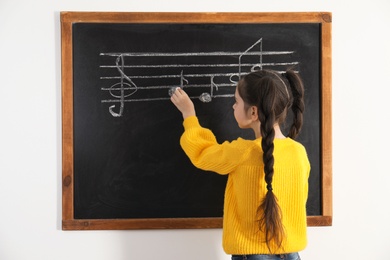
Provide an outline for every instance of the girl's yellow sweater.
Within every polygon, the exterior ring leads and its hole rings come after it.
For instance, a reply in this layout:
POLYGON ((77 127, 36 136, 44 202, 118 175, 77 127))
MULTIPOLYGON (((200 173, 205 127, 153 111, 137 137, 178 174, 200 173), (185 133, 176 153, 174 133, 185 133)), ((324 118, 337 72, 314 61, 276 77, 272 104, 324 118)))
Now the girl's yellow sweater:
MULTIPOLYGON (((180 141, 182 148, 195 166, 201 169, 222 174, 229 174, 225 192, 223 226, 223 248, 227 254, 266 254, 270 253, 264 241, 264 234, 259 230, 256 215, 256 211, 266 192, 266 186, 264 178, 261 143, 261 139, 251 140, 246 140, 239 138, 235 141, 218 144, 214 134, 209 130, 200 126, 197 117, 192 116, 185 119, 183 124, 185 130, 180 141)), ((308 193, 308 181, 310 166, 305 148, 299 143, 289 138, 274 140, 274 166, 273 191, 277 197, 282 213, 282 219, 286 235, 281 248, 271 247, 271 251, 275 254, 297 252, 303 250, 307 244, 306 229, 306 204, 308 193)))

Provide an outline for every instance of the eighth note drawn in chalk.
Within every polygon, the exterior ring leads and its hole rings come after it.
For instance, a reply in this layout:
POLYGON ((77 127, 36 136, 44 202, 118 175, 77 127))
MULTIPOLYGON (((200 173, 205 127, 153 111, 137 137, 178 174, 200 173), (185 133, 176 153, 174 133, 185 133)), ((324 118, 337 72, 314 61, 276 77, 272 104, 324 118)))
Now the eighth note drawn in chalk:
POLYGON ((283 72, 288 67, 299 64, 299 62, 290 60, 294 51, 263 51, 263 39, 261 38, 244 51, 228 52, 221 51, 213 52, 156 53, 150 52, 106 53, 99 53, 109 60, 114 57, 114 64, 99 66, 106 74, 99 78, 108 83, 101 90, 109 94, 109 98, 104 99, 100 102, 111 104, 108 109, 110 114, 114 117, 123 117, 125 102, 143 102, 169 100, 176 87, 185 88, 192 99, 198 99, 204 103, 208 103, 217 98, 233 98, 236 85, 241 77, 255 70, 261 70, 265 67, 272 68, 283 72), (263 61, 266 56, 267 62, 263 61), (221 60, 226 61, 221 64, 221 60))

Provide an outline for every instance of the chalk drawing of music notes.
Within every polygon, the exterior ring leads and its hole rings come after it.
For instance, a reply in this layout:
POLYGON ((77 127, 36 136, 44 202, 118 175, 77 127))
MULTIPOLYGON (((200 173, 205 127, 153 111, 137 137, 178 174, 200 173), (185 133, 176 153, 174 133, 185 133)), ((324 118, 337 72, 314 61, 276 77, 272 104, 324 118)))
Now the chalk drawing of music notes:
POLYGON ((288 67, 299 64, 298 60, 293 62, 290 57, 294 52, 290 50, 282 51, 263 51, 263 39, 260 38, 244 51, 187 52, 149 52, 99 53, 115 64, 102 65, 99 67, 107 73, 99 78, 107 83, 108 87, 100 88, 110 97, 100 102, 110 104, 109 112, 114 118, 123 116, 125 103, 132 102, 144 102, 168 100, 177 87, 184 88, 191 92, 190 98, 199 100, 204 103, 208 103, 217 98, 233 98, 236 85, 241 77, 253 71, 261 70, 265 67, 283 71, 288 67), (264 57, 268 57, 266 63, 264 57))

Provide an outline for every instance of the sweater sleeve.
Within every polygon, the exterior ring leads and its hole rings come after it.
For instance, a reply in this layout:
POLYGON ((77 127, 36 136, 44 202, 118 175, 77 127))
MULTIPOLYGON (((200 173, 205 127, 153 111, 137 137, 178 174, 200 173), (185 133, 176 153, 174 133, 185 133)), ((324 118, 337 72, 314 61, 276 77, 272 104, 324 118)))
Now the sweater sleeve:
POLYGON ((184 119, 183 125, 185 130, 180 140, 181 146, 193 164, 197 167, 204 170, 211 171, 221 174, 227 174, 234 170, 239 165, 242 160, 243 154, 242 144, 240 145, 240 139, 232 142, 225 142, 221 144, 218 143, 214 134, 209 129, 201 127, 196 116, 192 116, 184 119))

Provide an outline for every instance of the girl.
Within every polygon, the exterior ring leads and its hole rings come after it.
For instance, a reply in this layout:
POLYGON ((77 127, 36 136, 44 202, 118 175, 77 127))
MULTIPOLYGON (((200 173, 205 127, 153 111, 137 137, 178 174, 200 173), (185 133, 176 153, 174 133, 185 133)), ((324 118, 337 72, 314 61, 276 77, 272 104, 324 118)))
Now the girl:
POLYGON ((223 246, 226 253, 231 254, 233 260, 246 259, 250 260, 273 259, 282 259, 295 260, 300 259, 298 252, 304 249, 307 243, 306 232, 306 202, 308 194, 308 181, 310 166, 305 148, 299 143, 293 140, 299 133, 302 126, 304 106, 303 99, 304 89, 300 77, 294 71, 288 71, 280 76, 276 71, 267 70, 260 70, 247 75, 238 82, 235 93, 234 115, 239 127, 252 129, 256 135, 256 140, 245 140, 241 138, 231 142, 217 143, 216 138, 210 130, 200 126, 193 103, 183 89, 177 88, 171 97, 171 101, 179 109, 184 119, 184 132, 180 141, 182 148, 195 166, 204 170, 211 171, 221 174, 229 174, 225 193, 223 227, 223 246), (290 108, 294 111, 293 122, 287 137, 282 133, 280 126, 284 121, 290 108))

